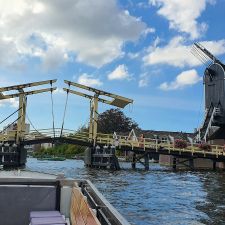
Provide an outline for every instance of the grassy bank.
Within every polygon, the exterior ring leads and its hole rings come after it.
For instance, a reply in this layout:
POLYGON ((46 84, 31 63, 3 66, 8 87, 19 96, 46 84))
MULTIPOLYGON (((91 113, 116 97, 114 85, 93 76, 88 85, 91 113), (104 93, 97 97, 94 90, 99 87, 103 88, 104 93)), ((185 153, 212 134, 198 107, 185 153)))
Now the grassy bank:
POLYGON ((60 157, 64 157, 69 159, 77 155, 79 155, 79 156, 84 154, 85 147, 75 145, 65 144, 61 144, 63 145, 59 145, 49 148, 42 148, 39 150, 34 152, 33 155, 33 156, 38 158, 39 157, 49 156, 60 157))

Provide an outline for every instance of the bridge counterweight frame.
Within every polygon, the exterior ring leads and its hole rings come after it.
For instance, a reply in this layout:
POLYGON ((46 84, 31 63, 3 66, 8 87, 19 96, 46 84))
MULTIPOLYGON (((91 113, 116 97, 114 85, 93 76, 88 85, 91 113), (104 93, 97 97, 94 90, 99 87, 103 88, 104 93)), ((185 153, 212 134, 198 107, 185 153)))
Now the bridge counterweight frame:
MULTIPOLYGON (((36 82, 10 86, 6 87, 1 87, 0 90, 0 101, 5 99, 9 99, 18 97, 19 99, 19 106, 18 113, 17 126, 15 138, 15 142, 19 145, 22 140, 23 140, 25 133, 25 129, 26 125, 25 124, 26 114, 27 100, 27 96, 46 92, 52 92, 58 88, 54 87, 41 89, 38 89, 30 91, 24 91, 24 88, 28 88, 36 86, 44 85, 49 84, 51 85, 57 81, 57 79, 52 79, 54 80, 48 80, 36 82), (3 94, 3 92, 7 92, 10 91, 18 91, 18 93, 8 94, 3 94)), ((7 137, 9 135, 5 135, 7 139, 7 137)))
POLYGON ((102 102, 102 103, 115 106, 120 108, 124 108, 127 104, 133 103, 133 100, 125 97, 107 92, 94 88, 77 83, 66 80, 63 81, 70 87, 68 88, 64 88, 62 89, 68 93, 71 93, 76 95, 90 99, 90 113, 89 124, 89 138, 93 143, 94 147, 96 145, 97 133, 98 113, 98 102, 102 102), (92 92, 93 96, 86 93, 73 90, 70 89, 71 85, 77 88, 91 92, 92 92), (107 99, 100 98, 101 94, 103 96, 110 97, 111 101, 107 99))

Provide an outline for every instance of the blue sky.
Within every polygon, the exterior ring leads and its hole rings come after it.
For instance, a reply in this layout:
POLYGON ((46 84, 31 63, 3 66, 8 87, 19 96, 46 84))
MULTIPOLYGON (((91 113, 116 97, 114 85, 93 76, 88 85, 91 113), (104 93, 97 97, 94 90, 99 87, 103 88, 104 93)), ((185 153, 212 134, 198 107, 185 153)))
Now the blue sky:
MULTIPOLYGON (((151 0, 147 1, 117 0, 31 0, 10 0, 6 1, 0 0, 0 86, 4 86, 50 79, 58 79, 57 85, 58 89, 54 94, 54 108, 57 128, 61 126, 66 96, 62 89, 66 85, 62 82, 65 79, 91 86, 124 96, 134 100, 134 104, 124 110, 126 115, 133 118, 142 129, 181 131, 191 132, 200 125, 204 114, 204 101, 202 77, 205 67, 190 51, 194 42, 200 42, 223 62, 225 61, 225 12, 225 0, 151 0)), ((52 126, 50 93, 46 93, 28 97, 28 106, 27 113, 36 128, 47 128, 52 126)), ((75 129, 88 122, 89 114, 89 103, 87 99, 70 94, 66 113, 65 128, 75 129)), ((16 109, 18 102, 17 98, 0 102, 1 118, 5 117, 16 109)), ((111 106, 100 104, 98 111, 102 112, 111 106)), ((16 118, 12 118, 0 126, 2 127, 16 118)))

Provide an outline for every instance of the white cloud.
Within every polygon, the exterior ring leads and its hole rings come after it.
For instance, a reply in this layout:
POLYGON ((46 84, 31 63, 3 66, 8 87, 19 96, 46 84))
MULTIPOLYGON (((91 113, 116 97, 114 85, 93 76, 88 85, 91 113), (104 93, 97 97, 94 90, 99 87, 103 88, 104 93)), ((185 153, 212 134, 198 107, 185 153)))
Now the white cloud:
POLYGON ((147 73, 143 73, 145 74, 141 74, 140 77, 138 84, 139 87, 147 87, 149 82, 149 74, 147 73))
POLYGON ((142 9, 143 7, 143 9, 150 8, 150 4, 149 6, 148 2, 139 2, 138 4, 137 2, 137 7, 142 9))
POLYGON ((67 53, 60 48, 56 46, 55 47, 51 47, 45 52, 43 54, 41 58, 43 63, 43 68, 48 71, 61 66, 70 59, 69 58, 67 54, 67 53))
POLYGON ((160 89, 166 91, 172 90, 181 89, 187 86, 191 86, 197 83, 203 79, 198 75, 198 74, 196 70, 192 69, 193 70, 184 71, 177 76, 175 80, 170 83, 166 82, 165 82, 160 85, 160 89))
POLYGON ((94 77, 85 73, 83 74, 78 77, 78 81, 77 82, 84 85, 91 86, 101 86, 104 84, 99 80, 101 79, 93 78, 94 77))
POLYGON ((63 88, 58 88, 52 93, 56 94, 60 94, 58 95, 65 94, 65 90, 64 92, 63 88))
POLYGON ((127 52, 127 56, 131 59, 135 59, 139 57, 140 56, 140 52, 136 52, 136 53, 129 52, 128 54, 127 52))
POLYGON ((188 33, 192 39, 195 39, 201 36, 201 35, 207 28, 207 27, 206 23, 200 23, 196 20, 201 16, 201 13, 205 10, 207 2, 208 3, 214 3, 210 0, 176 0, 149 0, 150 4, 158 7, 159 8, 157 12, 160 15, 166 18, 169 22, 169 27, 172 29, 178 30, 180 32, 188 33))
MULTIPOLYGON (((17 62, 20 61, 20 56, 21 55, 17 54, 17 49, 15 44, 12 40, 0 37, 0 65, 7 66, 8 66, 12 65, 15 61, 16 60, 17 62)), ((1 25, 0 27, 1 29, 1 25)), ((1 31, 0 33, 1 35, 1 31)))
POLYGON ((155 50, 155 49, 159 44, 161 41, 161 39, 157 36, 150 47, 149 48, 148 50, 151 51, 155 50))
POLYGON ((222 39, 218 41, 203 41, 199 43, 202 45, 212 53, 212 54, 217 55, 221 55, 225 53, 225 39, 222 39))
POLYGON ((117 0, 69 0, 65 1, 57 0, 53 1, 37 0, 30 1, 24 0, 9 0, 0 2, 0 6, 1 10, 0 15, 0 50, 3 46, 7 46, 8 51, 0 51, 0 64, 3 59, 7 62, 12 60, 16 61, 20 58, 26 56, 32 57, 34 56, 42 59, 46 68, 53 67, 66 61, 63 56, 68 55, 73 55, 77 61, 98 67, 110 62, 123 54, 122 48, 125 41, 136 41, 142 35, 151 31, 140 19, 130 15, 128 11, 122 10, 117 4, 117 0), (57 56, 54 61, 52 56, 55 54, 57 56), (39 40, 37 43, 37 36, 39 40))
POLYGON ((8 99, 0 100, 0 107, 10 106, 10 107, 14 108, 18 108, 19 104, 18 100, 14 98, 10 98, 12 99, 8 99))
POLYGON ((155 32, 155 28, 147 27, 149 28, 147 28, 142 32, 144 36, 146 36, 151 33, 154 33, 155 32))
MULTIPOLYGON (((147 54, 143 57, 144 62, 146 65, 165 64, 166 64, 177 67, 182 67, 180 68, 187 66, 191 67, 200 65, 203 63, 202 62, 198 60, 195 56, 191 54, 191 45, 185 45, 184 40, 181 36, 177 36, 172 39, 167 45, 160 47, 158 46, 150 47, 147 54)), ((217 56, 225 53, 225 39, 220 39, 222 40, 214 41, 204 41, 199 43, 203 45, 203 46, 207 48, 211 53, 217 56)))
MULTIPOLYGON (((10 99, 6 99, 0 100, 0 107, 7 107, 5 106, 9 107, 8 106, 13 108, 17 108, 19 107, 19 103, 18 98, 8 98, 10 99)), ((5 87, 15 85, 14 81, 9 80, 5 78, 0 78, 0 81, 1 87, 5 87)), ((11 94, 6 92, 5 93, 3 91, 4 96, 5 95, 11 94)), ((0 75, 2 77, 5 75, 0 75)), ((1 96, 1 91, 0 94, 1 96)))
POLYGON ((121 80, 130 79, 130 75, 129 75, 127 67, 123 64, 120 65, 113 71, 109 74, 108 75, 108 79, 111 80, 121 80))

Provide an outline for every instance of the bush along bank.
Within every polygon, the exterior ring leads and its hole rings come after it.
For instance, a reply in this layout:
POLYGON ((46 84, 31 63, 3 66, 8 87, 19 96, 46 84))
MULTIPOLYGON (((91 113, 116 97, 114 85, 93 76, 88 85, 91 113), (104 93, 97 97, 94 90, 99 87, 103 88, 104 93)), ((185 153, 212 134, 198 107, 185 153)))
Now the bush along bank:
POLYGON ((84 155, 85 147, 75 145, 67 144, 60 144, 62 145, 57 145, 53 147, 49 148, 41 148, 41 149, 36 151, 33 153, 33 157, 40 158, 48 156, 59 157, 64 157, 68 159, 74 158, 76 156, 82 156, 84 155))

